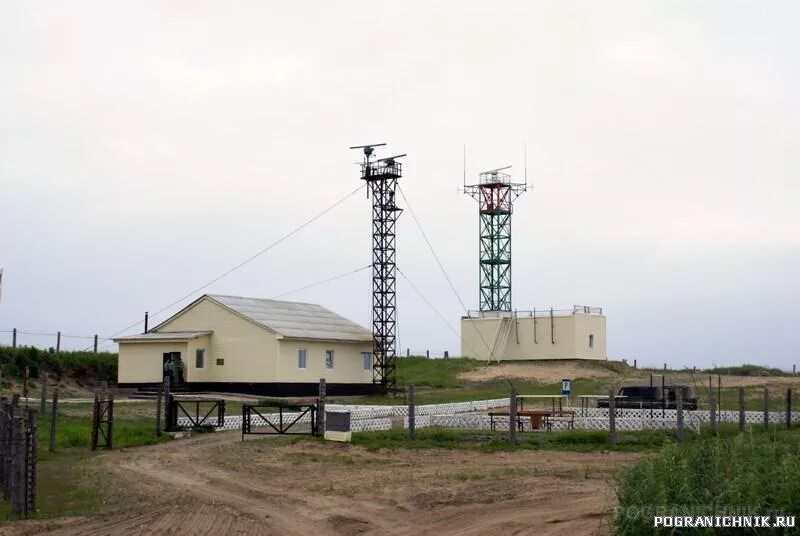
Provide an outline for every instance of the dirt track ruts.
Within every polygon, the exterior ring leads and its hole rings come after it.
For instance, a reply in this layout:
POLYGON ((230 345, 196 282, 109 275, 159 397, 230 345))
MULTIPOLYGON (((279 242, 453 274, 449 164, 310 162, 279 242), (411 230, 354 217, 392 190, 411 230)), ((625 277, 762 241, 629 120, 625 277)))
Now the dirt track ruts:
POLYGON ((63 536, 119 534, 268 535, 410 535, 561 534, 579 535, 607 533, 610 511, 614 503, 611 482, 614 472, 637 457, 618 453, 523 452, 497 453, 436 449, 420 450, 370 451, 350 445, 309 442, 290 444, 269 439, 241 442, 238 432, 204 435, 154 446, 109 453, 96 458, 96 468, 109 486, 110 506, 106 512, 95 517, 13 523, 0 529, 0 534, 21 535, 46 533, 63 536))

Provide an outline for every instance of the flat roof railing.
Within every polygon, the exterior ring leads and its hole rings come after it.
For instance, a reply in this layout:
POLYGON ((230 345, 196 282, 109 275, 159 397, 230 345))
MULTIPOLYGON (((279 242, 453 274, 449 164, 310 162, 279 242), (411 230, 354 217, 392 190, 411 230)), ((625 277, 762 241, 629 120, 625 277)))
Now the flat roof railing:
POLYGON ((499 318, 530 317, 543 318, 552 316, 557 317, 573 316, 578 314, 595 315, 599 316, 603 314, 603 309, 600 307, 575 305, 572 309, 556 309, 552 308, 542 309, 535 308, 531 310, 501 311, 483 311, 469 310, 464 318, 499 318))

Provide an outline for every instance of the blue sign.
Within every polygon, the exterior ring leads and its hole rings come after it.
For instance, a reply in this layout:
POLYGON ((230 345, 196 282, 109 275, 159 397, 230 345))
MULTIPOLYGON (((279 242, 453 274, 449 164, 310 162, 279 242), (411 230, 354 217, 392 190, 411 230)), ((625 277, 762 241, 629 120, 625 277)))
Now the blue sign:
POLYGON ((561 394, 565 396, 566 396, 570 395, 571 391, 571 380, 567 378, 563 378, 561 382, 561 394))

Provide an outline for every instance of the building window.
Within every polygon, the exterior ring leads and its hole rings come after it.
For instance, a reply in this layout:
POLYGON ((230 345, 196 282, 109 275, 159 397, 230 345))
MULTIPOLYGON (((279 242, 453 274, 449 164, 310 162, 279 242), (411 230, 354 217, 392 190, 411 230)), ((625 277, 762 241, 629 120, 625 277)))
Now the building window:
POLYGON ((589 336, 589 348, 593 348, 594 346, 594 336, 595 335, 591 334, 589 336))
POLYGON ((196 354, 195 367, 198 369, 203 369, 205 366, 205 349, 196 349, 196 354))
POLYGON ((307 350, 305 349, 298 349, 298 368, 301 369, 306 369, 307 367, 307 350))
POLYGON ((373 366, 372 359, 372 353, 368 352, 363 352, 361 353, 362 359, 362 364, 363 370, 368 371, 366 370, 371 370, 373 366))
POLYGON ((326 350, 325 353, 325 368, 328 369, 333 369, 334 367, 334 351, 332 350, 326 350))
POLYGON ((216 365, 219 366, 224 366, 224 358, 220 358, 216 359, 216 365))

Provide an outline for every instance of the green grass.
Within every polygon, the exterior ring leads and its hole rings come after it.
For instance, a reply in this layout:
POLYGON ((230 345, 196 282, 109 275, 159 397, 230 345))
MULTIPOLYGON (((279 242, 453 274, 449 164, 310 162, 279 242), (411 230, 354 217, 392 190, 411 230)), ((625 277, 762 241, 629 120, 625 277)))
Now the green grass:
POLYGON ((518 445, 510 444, 507 440, 507 432, 474 431, 439 428, 425 428, 417 430, 417 438, 414 442, 408 439, 408 431, 399 429, 374 432, 353 433, 353 443, 371 450, 386 449, 426 449, 431 448, 475 450, 487 452, 526 450, 562 450, 584 452, 613 450, 632 452, 654 450, 674 441, 674 433, 666 431, 636 431, 619 433, 620 443, 614 446, 608 442, 608 433, 603 431, 569 431, 546 433, 522 433, 518 435, 518 445))
MULTIPOLYGON (((433 359, 412 356, 397 359, 397 370, 398 384, 402 386, 415 385, 417 404, 432 404, 508 397, 512 386, 521 394, 560 394, 560 383, 544 383, 516 378, 505 380, 500 379, 476 382, 458 379, 458 375, 487 365, 477 360, 467 358, 433 359)), ((586 378, 573 378, 572 389, 574 394, 595 394, 607 388, 607 382, 586 378)), ((375 395, 340 401, 347 403, 376 404, 396 404, 405 402, 404 396, 391 396, 375 395)), ((603 363, 598 366, 614 371, 626 365, 614 363, 603 363)), ((536 363, 546 367, 548 362, 536 363)), ((331 401, 339 401, 333 397, 331 401)))
MULTIPOLYGON (((497 380, 478 382, 465 382, 461 385, 445 388, 433 388, 422 386, 415 386, 416 391, 415 400, 417 404, 431 404, 502 398, 509 396, 512 385, 516 388, 519 394, 560 395, 560 383, 543 383, 515 378, 511 381, 497 380)), ((573 379, 572 386, 572 396, 583 394, 597 394, 608 390, 607 382, 602 380, 586 378, 573 379)), ((406 402, 406 398, 402 395, 397 397, 377 395, 342 401, 346 403, 373 404, 381 405, 386 404, 402 404, 406 402)), ((549 404, 550 400, 544 401, 540 400, 535 404, 549 404)), ((527 401, 526 407, 534 401, 527 401)))
MULTIPOLYGON (((124 419, 114 418, 112 434, 114 449, 124 448, 154 444, 167 441, 172 437, 165 434, 160 437, 155 436, 155 424, 153 420, 137 419, 124 419)), ((56 447, 57 451, 64 449, 90 448, 92 428, 91 418, 85 418, 70 416, 59 416, 56 428, 56 447)), ((46 459, 52 456, 48 449, 50 437, 50 420, 39 421, 38 435, 40 444, 40 459, 46 459)))
POLYGON ((481 363, 473 359, 464 358, 442 359, 429 359, 422 357, 411 356, 397 359, 397 380, 399 385, 415 385, 415 387, 448 388, 454 388, 460 385, 457 375, 463 372, 474 370, 480 367, 481 363))
MULTIPOLYGON (((50 432, 50 417, 38 421, 38 450, 39 464, 37 474, 38 479, 37 518, 49 518, 70 515, 82 515, 94 512, 102 505, 98 477, 93 471, 92 462, 94 457, 106 451, 102 449, 94 452, 90 450, 92 425, 90 404, 65 405, 59 408, 56 430, 56 452, 49 452, 50 432)), ((154 419, 143 417, 134 405, 116 404, 113 431, 113 446, 115 450, 154 444, 171 440, 171 435, 156 436, 154 419)), ((6 501, 0 501, 0 521, 15 520, 6 501)))
MULTIPOLYGON (((54 457, 47 457, 39 462, 37 500, 37 518, 52 518, 65 516, 86 515, 94 513, 102 503, 102 497, 96 481, 96 477, 91 470, 91 462, 93 455, 87 451, 73 451, 54 457)), ((14 519, 4 501, 0 510, 0 519, 14 519)))
MULTIPOLYGON (((728 428, 716 437, 705 436, 682 445, 671 443, 666 444, 657 455, 639 463, 625 474, 618 486, 619 507, 616 518, 617 535, 670 534, 670 530, 658 531, 652 527, 653 515, 723 515, 727 513, 760 515, 779 514, 800 516, 800 429, 787 430, 778 428, 763 431, 758 427, 752 427, 741 435, 728 428)), ((713 529, 691 529, 692 534, 715 534, 713 529)))
POLYGON ((779 369, 750 364, 744 364, 739 366, 717 367, 698 371, 698 373, 744 376, 792 376, 791 372, 786 372, 779 369))

